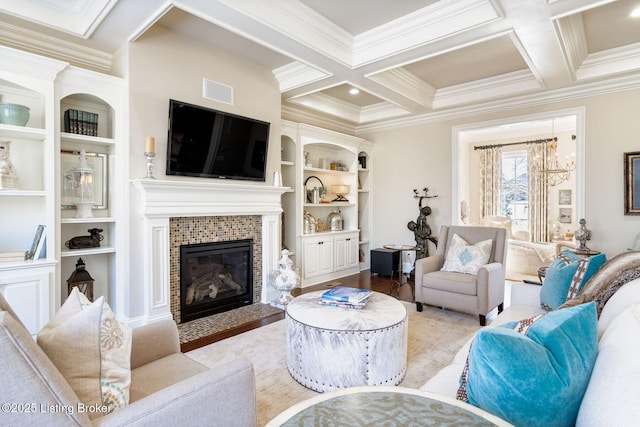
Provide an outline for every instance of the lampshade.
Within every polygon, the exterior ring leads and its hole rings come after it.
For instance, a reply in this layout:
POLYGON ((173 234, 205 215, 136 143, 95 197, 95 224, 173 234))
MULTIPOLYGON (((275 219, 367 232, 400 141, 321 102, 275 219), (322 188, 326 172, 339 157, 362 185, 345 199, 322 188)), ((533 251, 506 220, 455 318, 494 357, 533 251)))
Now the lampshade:
POLYGON ((344 195, 349 193, 350 191, 350 186, 348 185, 332 185, 331 187, 331 191, 335 194, 340 195, 344 195))

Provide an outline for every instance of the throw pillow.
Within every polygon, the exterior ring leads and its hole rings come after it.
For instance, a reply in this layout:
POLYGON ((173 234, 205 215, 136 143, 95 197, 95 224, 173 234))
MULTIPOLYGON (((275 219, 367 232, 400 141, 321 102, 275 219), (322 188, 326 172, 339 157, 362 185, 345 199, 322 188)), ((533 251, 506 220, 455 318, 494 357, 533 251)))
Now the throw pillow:
POLYGON ((538 426, 573 426, 595 362, 597 353, 597 322, 595 304, 590 303, 549 313, 524 328, 526 336, 505 326, 481 329, 472 343, 468 358, 468 369, 465 373, 468 402, 500 417, 515 425, 538 426))
POLYGON ((579 292, 590 278, 602 267, 606 260, 606 256, 602 254, 586 258, 580 257, 568 250, 563 250, 554 260, 548 268, 542 286, 540 293, 540 300, 542 308, 546 310, 555 310, 568 300, 574 298, 579 292))
POLYGON ((75 287, 65 302, 53 319, 40 332, 37 337, 38 344, 68 382, 86 409, 91 419, 96 419, 116 409, 127 405, 129 400, 129 388, 131 380, 130 362, 131 346, 131 329, 119 323, 102 296, 92 303, 75 287))
POLYGON ((449 248, 447 252, 442 271, 449 271, 470 274, 477 274, 479 267, 487 264, 491 253, 492 245, 492 239, 485 240, 472 245, 456 234, 454 234, 449 248))

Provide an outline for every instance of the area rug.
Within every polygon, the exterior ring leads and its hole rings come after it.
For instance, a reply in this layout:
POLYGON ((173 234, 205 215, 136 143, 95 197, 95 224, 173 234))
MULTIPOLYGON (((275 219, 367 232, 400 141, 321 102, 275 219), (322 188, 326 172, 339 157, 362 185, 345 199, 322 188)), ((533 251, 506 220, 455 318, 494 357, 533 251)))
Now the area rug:
MULTIPOLYGON (((190 357, 207 366, 212 367, 231 359, 240 353, 253 363, 256 376, 256 390, 258 426, 263 426, 281 412, 298 402, 318 395, 318 393, 308 389, 298 383, 289 375, 286 365, 285 342, 285 320, 273 323, 186 353, 190 357)), ((479 328, 477 317, 459 314, 431 307, 425 307, 423 312, 417 313, 415 304, 403 303, 409 314, 408 364, 405 379, 398 385, 406 387, 418 388, 445 366, 449 364, 458 350, 479 328)))

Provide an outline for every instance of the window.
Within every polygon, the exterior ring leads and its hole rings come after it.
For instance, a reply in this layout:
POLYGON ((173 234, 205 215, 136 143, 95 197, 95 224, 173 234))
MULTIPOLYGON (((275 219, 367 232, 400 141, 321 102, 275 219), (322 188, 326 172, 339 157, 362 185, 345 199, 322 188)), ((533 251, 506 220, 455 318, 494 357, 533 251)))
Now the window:
POLYGON ((513 151, 503 152, 502 157, 502 177, 501 200, 501 215, 510 217, 512 220, 512 231, 528 231, 528 224, 529 220, 528 209, 528 175, 527 152, 523 151, 513 151))

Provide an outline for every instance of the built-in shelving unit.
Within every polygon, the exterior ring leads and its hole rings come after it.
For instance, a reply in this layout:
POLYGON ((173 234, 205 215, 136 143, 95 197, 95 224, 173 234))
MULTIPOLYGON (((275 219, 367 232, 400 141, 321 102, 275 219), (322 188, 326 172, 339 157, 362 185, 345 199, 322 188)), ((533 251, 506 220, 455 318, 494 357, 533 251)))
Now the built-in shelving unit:
POLYGON ((0 141, 9 148, 8 159, 13 167, 17 178, 14 189, 4 185, 0 192, 0 254, 20 254, 30 249, 39 224, 45 226, 46 238, 43 249, 34 260, 13 260, 0 263, 0 291, 10 303, 29 331, 35 335, 49 320, 55 309, 55 277, 57 262, 54 247, 57 238, 54 207, 55 203, 54 159, 55 131, 53 124, 55 90, 54 79, 64 69, 64 64, 10 49, 0 47, 0 102, 23 105, 29 108, 29 118, 24 126, 0 124, 0 141))
POLYGON ((72 67, 66 63, 15 50, 0 47, 0 102, 20 104, 29 108, 29 119, 25 126, 0 124, 0 142, 10 141, 10 158, 18 177, 16 188, 0 188, 0 253, 24 252, 31 247, 37 227, 44 224, 46 238, 43 250, 32 260, 0 262, 0 290, 32 333, 37 333, 50 319, 67 295, 66 280, 74 269, 77 258, 82 257, 95 280, 94 297, 102 295, 118 311, 124 310, 124 304, 119 304, 115 297, 117 286, 125 286, 123 278, 117 276, 127 271, 116 267, 125 255, 120 234, 127 232, 121 204, 129 198, 125 185, 128 168, 124 135, 125 123, 120 118, 124 113, 124 83, 122 79, 72 67), (101 169, 95 173, 100 193, 100 209, 94 209, 94 218, 75 218, 75 211, 68 208, 64 192, 64 174, 75 155, 83 148, 88 152, 100 153, 101 169), (64 112, 68 107, 99 114, 98 136, 87 136, 64 132, 64 112), (104 228, 104 243, 98 248, 69 250, 64 242, 78 235, 88 235, 87 228, 104 228))
MULTIPOLYGON (((123 80, 109 76, 70 69, 58 79, 57 106, 57 118, 60 131, 56 153, 59 159, 60 183, 57 202, 60 236, 57 248, 60 261, 59 276, 63 285, 74 270, 78 260, 81 256, 94 280, 94 297, 105 296, 106 301, 116 308, 117 313, 122 313, 124 303, 116 299, 123 294, 122 289, 118 292, 119 283, 126 283, 124 264, 126 260, 126 241, 123 203, 127 200, 126 171, 125 167, 128 149, 124 138, 123 99, 123 80), (77 166, 78 153, 84 149, 87 154, 89 164, 94 170, 94 205, 91 218, 76 218, 77 210, 68 201, 67 188, 64 175, 71 167, 77 166), (65 113, 68 109, 97 114, 97 135, 86 135, 68 132, 64 125, 65 113), (99 247, 78 249, 69 249, 65 243, 73 237, 90 235, 89 229, 99 228, 103 237, 99 247)), ((61 298, 65 298, 68 290, 62 285, 61 298)))
MULTIPOLYGON (((297 256, 293 260, 301 272, 303 286, 307 286, 358 272, 369 267, 368 258, 363 251, 368 252, 368 241, 363 244, 361 227, 370 225, 368 205, 369 198, 363 197, 360 184, 364 178, 368 186, 369 176, 364 176, 357 158, 363 147, 369 147, 369 143, 359 138, 307 125, 283 122, 282 129, 282 157, 281 166, 284 185, 292 189, 283 195, 284 225, 284 245, 297 256), (339 212, 343 220, 342 230, 332 231, 327 217, 335 211, 339 212), (348 201, 335 202, 337 195, 334 190, 335 185, 347 185, 349 190, 344 196, 348 201), (313 188, 322 188, 327 192, 318 200, 312 200, 313 188), (317 227, 309 227, 309 214, 317 227), (363 208, 367 213, 361 215, 363 208)), ((370 233, 368 229, 363 232, 369 238, 370 233)))

